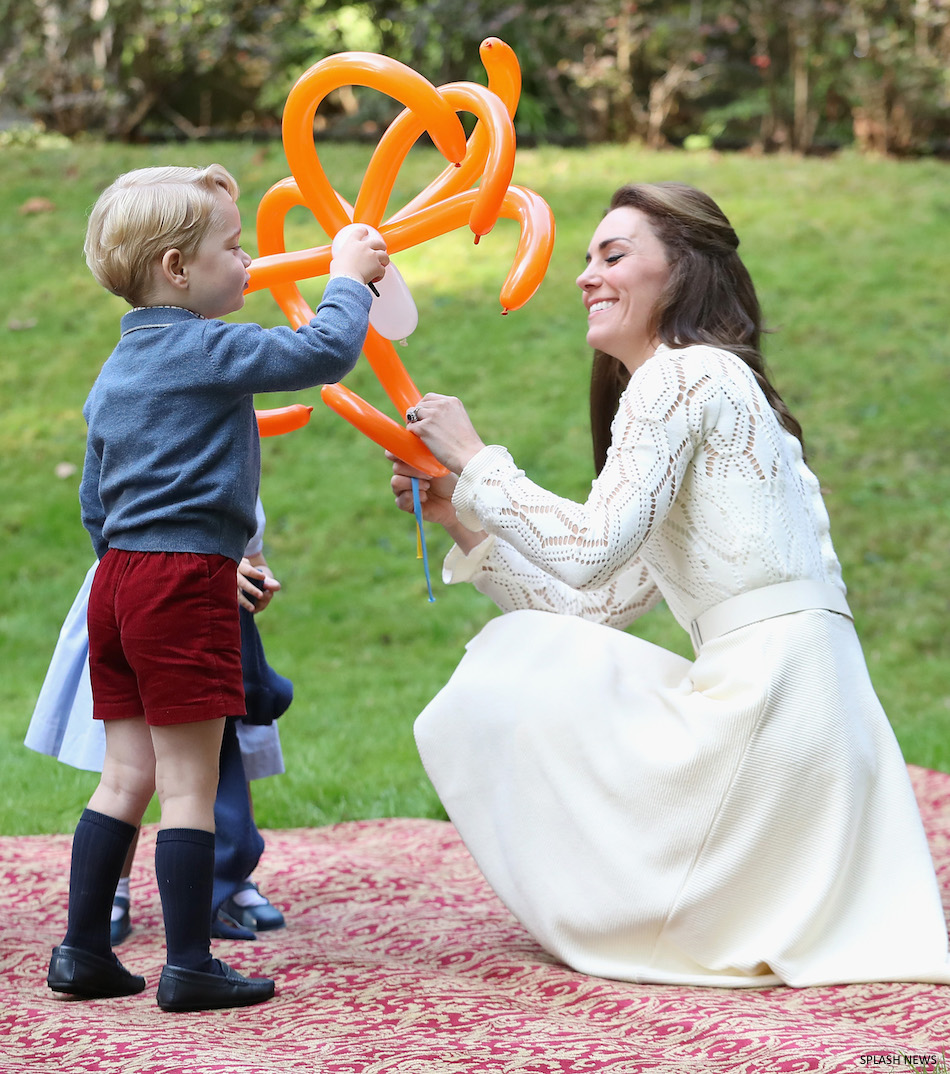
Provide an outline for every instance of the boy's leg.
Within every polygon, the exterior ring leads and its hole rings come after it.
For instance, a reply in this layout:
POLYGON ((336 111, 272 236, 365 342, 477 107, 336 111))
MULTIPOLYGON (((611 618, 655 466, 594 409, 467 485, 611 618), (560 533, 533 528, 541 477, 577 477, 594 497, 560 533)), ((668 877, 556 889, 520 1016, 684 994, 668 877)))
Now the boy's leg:
POLYGON ((210 932, 214 870, 214 809, 224 718, 196 722, 152 727, 151 731, 156 760, 156 787, 161 807, 161 828, 156 841, 155 866, 165 925, 168 964, 206 972, 211 969, 210 932))
POLYGON ((106 729, 107 749, 101 780, 77 826, 72 845, 67 933, 61 945, 54 949, 47 981, 52 990, 93 997, 124 995, 140 991, 145 985, 145 979, 128 973, 115 958, 111 951, 110 918, 113 893, 142 814, 153 792, 153 765, 150 738, 143 716, 109 722, 106 729))
POLYGON ((72 849, 68 927, 64 944, 105 956, 111 953, 110 920, 113 894, 129 849, 154 788, 154 760, 149 732, 143 716, 105 722, 106 751, 101 778, 77 827, 72 849))
POLYGON ((156 783, 162 807, 162 826, 156 842, 156 870, 165 921, 168 960, 161 973, 157 1001, 163 1009, 185 1011, 249 1005, 269 999, 274 994, 274 982, 266 978, 245 978, 210 955, 211 916, 214 863, 214 804, 224 719, 151 728, 156 758, 156 783))
POLYGON ((124 858, 137 828, 120 820, 87 808, 81 816, 74 833, 71 858, 67 932, 62 942, 64 946, 80 949, 108 960, 112 952, 110 922, 113 893, 124 858))

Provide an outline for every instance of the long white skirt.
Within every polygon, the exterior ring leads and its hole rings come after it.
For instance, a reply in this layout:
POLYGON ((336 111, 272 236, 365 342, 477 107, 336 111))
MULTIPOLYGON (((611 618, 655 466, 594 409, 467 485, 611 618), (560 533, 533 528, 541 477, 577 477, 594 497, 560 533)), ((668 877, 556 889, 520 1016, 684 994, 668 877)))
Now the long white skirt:
POLYGON ((706 644, 694 664, 622 631, 545 612, 518 611, 493 619, 472 642, 448 684, 420 715, 414 727, 420 756, 446 809, 490 885, 543 947, 576 970, 613 979, 732 987, 905 980, 950 983, 946 924, 928 846, 901 752, 869 680, 852 622, 827 611, 807 611, 747 627, 706 644))

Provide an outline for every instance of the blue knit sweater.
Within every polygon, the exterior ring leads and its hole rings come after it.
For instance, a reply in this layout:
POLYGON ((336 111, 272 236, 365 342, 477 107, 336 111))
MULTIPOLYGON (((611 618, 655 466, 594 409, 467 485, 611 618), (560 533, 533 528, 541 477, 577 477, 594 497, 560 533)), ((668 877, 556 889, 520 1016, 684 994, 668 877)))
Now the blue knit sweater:
POLYGON ((260 450, 253 394, 299 389, 340 381, 356 364, 365 338, 371 297, 368 287, 346 277, 330 280, 311 324, 296 330, 205 319, 178 307, 151 307, 133 310, 122 317, 120 341, 100 372, 83 409, 89 428, 80 494, 82 520, 100 559, 109 546, 132 551, 219 553, 239 561, 255 527, 255 508, 260 476, 260 450))

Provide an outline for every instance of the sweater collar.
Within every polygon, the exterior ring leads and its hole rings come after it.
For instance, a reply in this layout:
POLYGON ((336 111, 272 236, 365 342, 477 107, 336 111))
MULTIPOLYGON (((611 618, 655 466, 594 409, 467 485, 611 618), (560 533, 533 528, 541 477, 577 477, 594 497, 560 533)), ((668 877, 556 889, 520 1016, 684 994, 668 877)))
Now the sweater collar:
POLYGON ((154 306, 150 307, 136 307, 121 317, 121 332, 123 336, 132 331, 150 328, 162 328, 181 323, 197 320, 205 320, 201 316, 181 307, 173 306, 154 306))

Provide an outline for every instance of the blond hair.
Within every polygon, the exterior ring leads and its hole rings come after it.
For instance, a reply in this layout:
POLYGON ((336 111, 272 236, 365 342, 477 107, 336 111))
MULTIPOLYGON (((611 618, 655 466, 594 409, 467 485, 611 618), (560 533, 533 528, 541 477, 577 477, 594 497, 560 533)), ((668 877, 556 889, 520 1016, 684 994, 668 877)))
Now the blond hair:
POLYGON ((194 253, 212 223, 219 190, 223 190, 234 200, 238 198, 239 187, 228 171, 218 163, 203 168, 167 166, 138 169, 121 175, 100 195, 90 215, 84 248, 87 263, 95 278, 103 287, 134 305, 146 301, 153 282, 153 268, 167 250, 178 249, 187 257, 194 253))

